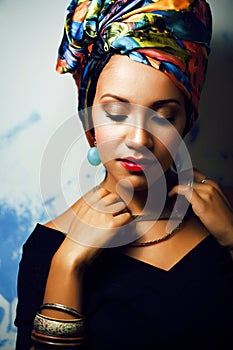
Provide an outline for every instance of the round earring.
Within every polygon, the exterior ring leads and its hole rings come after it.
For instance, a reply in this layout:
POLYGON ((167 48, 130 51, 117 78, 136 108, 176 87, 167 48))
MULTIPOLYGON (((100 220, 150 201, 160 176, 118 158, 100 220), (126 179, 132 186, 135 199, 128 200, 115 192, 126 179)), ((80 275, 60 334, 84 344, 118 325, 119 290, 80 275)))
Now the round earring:
POLYGON ((94 143, 94 146, 89 149, 87 155, 87 159, 90 164, 94 166, 98 166, 101 162, 100 156, 99 155, 98 150, 96 146, 96 140, 94 143))

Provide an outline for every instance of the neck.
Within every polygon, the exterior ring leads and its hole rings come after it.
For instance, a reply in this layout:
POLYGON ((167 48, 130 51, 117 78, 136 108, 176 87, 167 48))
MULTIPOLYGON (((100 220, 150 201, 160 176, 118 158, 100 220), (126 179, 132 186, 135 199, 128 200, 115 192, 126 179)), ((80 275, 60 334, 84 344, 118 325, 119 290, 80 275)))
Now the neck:
POLYGON ((162 178, 158 179, 155 183, 148 188, 148 187, 141 189, 134 189, 131 185, 128 180, 124 180, 120 181, 117 185, 110 181, 109 181, 108 177, 102 182, 102 186, 112 192, 117 192, 122 199, 127 205, 128 210, 134 215, 149 215, 152 213, 157 217, 169 217, 173 207, 174 199, 167 198, 167 192, 173 187, 175 183, 175 179, 171 177, 170 172, 166 177, 166 181, 162 178))

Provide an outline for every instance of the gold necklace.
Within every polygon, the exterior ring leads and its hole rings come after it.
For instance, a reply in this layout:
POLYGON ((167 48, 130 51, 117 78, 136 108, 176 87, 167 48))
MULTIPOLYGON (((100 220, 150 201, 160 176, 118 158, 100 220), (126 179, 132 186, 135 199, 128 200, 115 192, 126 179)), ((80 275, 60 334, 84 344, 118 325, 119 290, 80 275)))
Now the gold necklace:
POLYGON ((129 244, 130 246, 137 247, 149 246, 150 245, 157 244, 164 241, 169 239, 170 238, 182 227, 183 223, 183 221, 181 221, 174 229, 167 234, 157 239, 145 242, 134 242, 129 244))
MULTIPOLYGON (((168 220, 170 217, 166 215, 161 215, 158 217, 154 214, 145 214, 143 215, 131 215, 132 219, 134 219, 134 221, 144 221, 161 220, 168 220)), ((175 217, 170 218, 173 220, 178 219, 175 217)))

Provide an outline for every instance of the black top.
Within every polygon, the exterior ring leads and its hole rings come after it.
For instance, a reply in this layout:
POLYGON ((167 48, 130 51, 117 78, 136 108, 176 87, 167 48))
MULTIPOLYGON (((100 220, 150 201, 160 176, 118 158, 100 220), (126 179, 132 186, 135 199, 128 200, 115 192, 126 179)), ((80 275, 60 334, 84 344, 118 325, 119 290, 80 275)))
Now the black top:
MULTIPOLYGON (((208 236, 174 266, 168 272, 125 255, 113 248, 105 249, 101 254, 85 272, 84 285, 84 312, 87 318, 87 327, 88 349, 101 350, 105 349, 114 350, 138 349, 175 350, 214 350, 233 349, 233 263, 227 250, 218 244, 213 236, 208 236)), ((38 224, 33 232, 24 245, 18 278, 18 297, 17 314, 15 323, 18 328, 18 332, 16 350, 29 350, 31 345, 30 334, 33 327, 33 320, 42 302, 47 277, 51 260, 53 256, 65 237, 63 233, 38 224)))

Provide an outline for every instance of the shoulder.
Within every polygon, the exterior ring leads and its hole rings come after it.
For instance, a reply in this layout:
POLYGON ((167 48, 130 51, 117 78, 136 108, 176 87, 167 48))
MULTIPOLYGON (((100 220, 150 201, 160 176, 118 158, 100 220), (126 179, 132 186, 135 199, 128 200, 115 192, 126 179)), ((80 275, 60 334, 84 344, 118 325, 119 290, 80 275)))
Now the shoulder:
POLYGON ((32 232, 27 239, 23 246, 23 258, 27 257, 32 257, 32 259, 36 259, 38 257, 43 256, 48 253, 48 255, 52 255, 58 248, 63 241, 65 237, 64 233, 50 228, 38 223, 32 232))
POLYGON ((44 224, 44 226, 50 229, 63 232, 63 233, 67 233, 71 224, 73 220, 76 216, 82 206, 86 203, 88 203, 88 196, 89 196, 93 193, 94 189, 92 189, 87 193, 81 197, 72 205, 65 211, 61 214, 52 220, 44 224))
POLYGON ((42 251, 46 251, 50 254, 55 252, 63 241, 65 237, 74 218, 82 206, 86 201, 87 196, 91 193, 92 190, 80 198, 64 212, 55 218, 43 224, 38 223, 26 241, 23 246, 23 253, 30 251, 31 256, 34 250, 37 256, 42 251))

